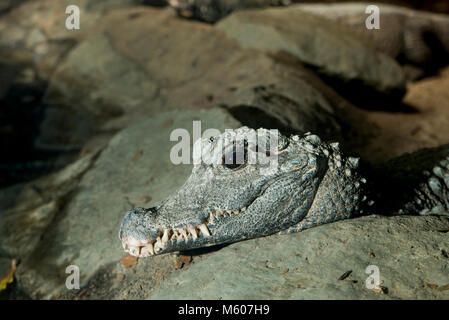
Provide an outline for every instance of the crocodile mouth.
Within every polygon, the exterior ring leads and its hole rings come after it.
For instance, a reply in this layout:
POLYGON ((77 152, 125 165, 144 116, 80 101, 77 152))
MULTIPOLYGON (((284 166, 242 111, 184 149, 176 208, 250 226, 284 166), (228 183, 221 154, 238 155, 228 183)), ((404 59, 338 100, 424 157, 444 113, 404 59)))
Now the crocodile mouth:
POLYGON ((222 209, 216 209, 211 211, 208 218, 203 223, 193 226, 185 226, 174 228, 162 228, 159 232, 158 237, 144 240, 137 240, 131 237, 126 237, 122 239, 122 245, 124 250, 133 256, 140 257, 146 257, 160 254, 167 250, 167 248, 181 244, 193 243, 196 241, 213 236, 208 228, 213 226, 218 223, 223 222, 234 216, 239 215, 247 211, 248 206, 242 207, 244 208, 234 210, 222 209))

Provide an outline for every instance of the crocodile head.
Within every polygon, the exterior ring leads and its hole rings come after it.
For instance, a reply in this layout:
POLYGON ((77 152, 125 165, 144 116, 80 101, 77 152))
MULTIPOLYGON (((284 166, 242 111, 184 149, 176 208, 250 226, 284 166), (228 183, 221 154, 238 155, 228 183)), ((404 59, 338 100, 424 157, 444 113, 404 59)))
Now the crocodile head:
POLYGON ((301 221, 307 214, 313 202, 318 188, 329 167, 329 145, 322 142, 317 136, 309 134, 287 138, 274 130, 261 129, 256 130, 243 127, 209 138, 204 138, 197 141, 194 148, 194 166, 190 177, 178 191, 169 197, 159 206, 147 209, 136 208, 126 213, 121 226, 119 236, 126 251, 135 256, 146 256, 232 242, 269 235, 285 230, 301 221))

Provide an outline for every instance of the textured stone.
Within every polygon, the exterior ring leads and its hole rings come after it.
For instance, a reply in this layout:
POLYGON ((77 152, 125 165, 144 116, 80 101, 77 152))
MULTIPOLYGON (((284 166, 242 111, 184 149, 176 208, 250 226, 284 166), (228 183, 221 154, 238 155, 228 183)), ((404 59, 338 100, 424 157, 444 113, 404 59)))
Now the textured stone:
POLYGON ((335 21, 342 25, 348 26, 350 30, 358 34, 373 44, 380 51, 400 60, 404 64, 412 64, 423 67, 440 67, 447 64, 447 59, 449 55, 449 38, 447 33, 449 29, 449 17, 446 15, 433 13, 385 4, 376 4, 380 11, 380 30, 370 30, 365 27, 365 21, 368 16, 364 11, 370 3, 334 3, 332 4, 297 4, 295 7, 307 12, 335 21))
POLYGON ((437 231, 448 227, 449 220, 432 217, 392 217, 371 216, 334 223, 310 229, 296 234, 278 235, 246 241, 229 245, 209 255, 200 261, 174 273, 150 294, 145 298, 154 299, 448 299, 449 291, 440 291, 427 285, 435 284, 440 288, 448 283, 448 258, 441 252, 448 249, 449 243, 446 234, 437 231), (376 265, 380 271, 380 279, 388 290, 388 294, 382 294, 366 288, 365 282, 369 275, 364 272, 369 265, 376 265), (346 280, 337 280, 350 269, 352 272, 346 280), (357 280, 355 284, 347 280, 357 280))
POLYGON ((45 100, 53 105, 47 109, 39 140, 39 145, 46 146, 69 144, 78 145, 99 130, 116 130, 143 116, 152 116, 164 111, 182 108, 194 109, 221 106, 243 108, 232 113, 241 119, 250 119, 256 110, 264 120, 263 124, 268 127, 281 126, 295 132, 321 131, 325 137, 340 137, 340 125, 337 107, 344 103, 311 71, 283 57, 271 56, 257 50, 240 48, 236 41, 228 38, 222 31, 210 26, 177 19, 172 10, 154 9, 138 7, 111 11, 99 22, 97 31, 99 35, 82 42, 61 63, 50 84, 45 100), (92 114, 96 117, 121 116, 100 128, 92 120, 92 114), (67 124, 62 133, 59 127, 54 126, 54 122, 62 122, 67 124))
POLYGON ((32 252, 51 223, 60 210, 64 202, 64 198, 76 187, 78 179, 85 172, 89 169, 95 157, 95 153, 91 153, 80 158, 63 169, 52 174, 27 183, 18 184, 0 190, 0 256, 4 256, 18 259, 22 259, 32 252))
POLYGON ((362 41, 348 30, 337 24, 313 15, 306 13, 295 7, 287 8, 274 8, 250 11, 252 10, 235 12, 218 23, 217 27, 225 31, 227 35, 238 40, 243 47, 259 48, 274 52, 285 51, 324 75, 344 81, 357 81, 381 93, 403 94, 405 90, 405 80, 403 72, 399 65, 391 57, 375 51, 369 43, 362 41))

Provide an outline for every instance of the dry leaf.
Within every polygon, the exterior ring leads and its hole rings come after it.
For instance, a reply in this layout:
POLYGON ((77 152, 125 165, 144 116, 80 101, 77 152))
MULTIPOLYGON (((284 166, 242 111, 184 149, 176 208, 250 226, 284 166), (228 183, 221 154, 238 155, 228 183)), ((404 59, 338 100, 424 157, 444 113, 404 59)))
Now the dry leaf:
POLYGON ((290 271, 289 270, 289 269, 288 268, 286 269, 279 274, 283 275, 285 274, 290 271))
POLYGON ((359 282, 356 280, 344 280, 343 282, 351 284, 355 284, 359 282))
POLYGON ((345 280, 352 272, 352 270, 348 270, 350 271, 347 271, 338 278, 338 280, 345 280))
POLYGON ((139 258, 131 255, 125 255, 127 256, 123 256, 120 260, 120 263, 126 268, 130 267, 137 264, 138 259, 139 258))
POLYGON ((442 291, 449 290, 449 284, 442 286, 437 289, 438 291, 442 291))
POLYGON ((438 285, 430 283, 426 283, 426 286, 432 289, 437 289, 438 287, 438 285))
POLYGON ((426 286, 432 289, 435 289, 439 291, 444 291, 449 290, 449 284, 447 284, 443 286, 439 286, 436 284, 430 283, 426 283, 426 286))
POLYGON ((176 260, 175 263, 175 269, 180 269, 190 264, 192 260, 192 257, 188 255, 179 255, 176 260))
POLYGON ((11 264, 11 268, 8 271, 4 276, 0 278, 0 291, 2 291, 6 289, 8 284, 12 283, 14 279, 14 274, 16 270, 16 261, 17 260, 13 259, 11 264))
POLYGON ((143 151, 141 150, 137 152, 136 152, 132 159, 133 162, 135 162, 143 155, 143 151))

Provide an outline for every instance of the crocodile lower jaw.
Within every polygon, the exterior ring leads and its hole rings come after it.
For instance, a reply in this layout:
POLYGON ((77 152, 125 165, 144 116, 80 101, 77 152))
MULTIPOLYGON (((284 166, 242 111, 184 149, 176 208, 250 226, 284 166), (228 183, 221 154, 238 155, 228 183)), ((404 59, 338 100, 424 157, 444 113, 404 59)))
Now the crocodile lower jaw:
POLYGON ((160 253, 171 244, 175 245, 178 241, 183 241, 185 242, 211 236, 208 225, 213 225, 222 219, 225 219, 246 212, 247 207, 243 207, 242 209, 234 210, 224 210, 218 209, 212 210, 204 223, 194 226, 188 226, 170 229, 166 229, 156 238, 145 240, 136 240, 132 238, 123 239, 122 244, 124 250, 133 256, 140 257, 146 257, 156 255, 160 253))

